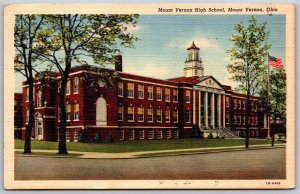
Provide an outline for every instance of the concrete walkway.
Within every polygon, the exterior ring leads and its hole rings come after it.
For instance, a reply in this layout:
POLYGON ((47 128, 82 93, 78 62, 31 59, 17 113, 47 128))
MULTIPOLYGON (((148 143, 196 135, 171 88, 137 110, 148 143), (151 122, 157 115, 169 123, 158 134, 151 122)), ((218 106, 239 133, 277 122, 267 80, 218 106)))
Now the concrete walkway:
MULTIPOLYGON (((233 146, 227 147, 229 146, 225 147, 219 147, 199 148, 180 149, 166 150, 146 151, 135 152, 117 153, 107 153, 89 152, 69 151, 68 151, 71 155, 71 153, 76 154, 81 154, 81 156, 77 158, 94 158, 111 159, 116 158, 114 159, 120 158, 118 159, 131 158, 137 158, 144 157, 141 155, 147 154, 151 154, 168 153, 175 152, 169 155, 179 155, 184 154, 181 152, 187 152, 192 151, 199 152, 212 151, 216 152, 217 150, 224 151, 224 149, 228 150, 229 151, 232 149, 242 149, 246 146, 233 146)), ((57 153, 57 150, 47 150, 33 149, 32 152, 42 152, 53 153, 57 153)), ((250 150, 252 148, 272 148, 268 145, 267 145, 261 144, 263 145, 254 145, 250 146, 250 150)), ((285 144, 278 144, 280 145, 275 145, 275 147, 285 147, 285 144)), ((15 149, 15 151, 23 151, 23 149, 15 149)))

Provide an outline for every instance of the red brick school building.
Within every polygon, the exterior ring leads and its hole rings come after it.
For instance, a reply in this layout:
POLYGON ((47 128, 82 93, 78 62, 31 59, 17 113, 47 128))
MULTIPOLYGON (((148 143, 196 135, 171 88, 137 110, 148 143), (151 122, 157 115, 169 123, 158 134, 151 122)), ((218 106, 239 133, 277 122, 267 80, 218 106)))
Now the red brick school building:
MULTIPOLYGON (((199 48, 193 43, 187 50, 187 57, 184 68, 184 76, 165 80, 130 74, 122 71, 122 56, 118 54, 116 62, 116 69, 106 71, 117 71, 120 78, 112 90, 104 87, 98 90, 84 83, 81 78, 83 74, 90 73, 85 66, 74 67, 70 74, 66 89, 67 131, 67 141, 78 141, 81 132, 85 131, 89 140, 93 138, 96 134, 100 134, 101 138, 106 139, 110 136, 115 141, 134 140, 169 139, 187 138, 191 137, 193 127, 206 137, 210 135, 221 136, 227 131, 235 131, 234 135, 245 136, 246 100, 246 95, 233 92, 230 86, 223 85, 211 75, 205 75, 203 62, 199 55, 199 48)), ((38 140, 58 141, 59 117, 59 99, 57 93, 59 89, 60 77, 57 73, 56 84, 51 87, 42 87, 40 82, 36 82, 34 87, 35 123, 32 138, 38 140)), ((28 120, 28 86, 23 81, 23 94, 15 94, 15 137, 24 139, 26 124, 28 120)), ((265 115, 259 107, 257 101, 258 97, 251 97, 251 108, 249 121, 250 131, 250 137, 266 137, 268 128, 265 115)))

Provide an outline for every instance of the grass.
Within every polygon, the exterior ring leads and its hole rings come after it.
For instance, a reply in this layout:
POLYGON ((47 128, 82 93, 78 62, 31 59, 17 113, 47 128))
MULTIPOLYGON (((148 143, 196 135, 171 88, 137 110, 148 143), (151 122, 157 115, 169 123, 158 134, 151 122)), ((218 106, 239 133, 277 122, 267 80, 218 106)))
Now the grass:
MULTIPOLYGON (((68 151, 90 152, 111 153, 119 153, 132 152, 147 151, 168 150, 177 149, 200 148, 217 147, 240 146, 245 145, 245 139, 183 139, 177 140, 153 140, 133 141, 129 141, 110 143, 93 144, 91 143, 68 142, 67 147, 68 151)), ((42 141, 32 141, 32 149, 51 150, 57 150, 58 142, 42 141)), ((272 143, 268 140, 255 140, 250 140, 250 145, 269 145, 272 143)), ((15 140, 15 149, 23 149, 24 141, 20 140, 15 140)), ((282 142, 274 142, 277 144, 285 144, 282 142)))
POLYGON ((23 151, 15 151, 15 154, 18 155, 22 155, 26 156, 24 155, 37 156, 49 156, 54 157, 52 156, 59 157, 79 157, 83 155, 84 154, 70 153, 67 155, 59 154, 55 153, 43 152, 33 152, 30 154, 24 154, 23 151))

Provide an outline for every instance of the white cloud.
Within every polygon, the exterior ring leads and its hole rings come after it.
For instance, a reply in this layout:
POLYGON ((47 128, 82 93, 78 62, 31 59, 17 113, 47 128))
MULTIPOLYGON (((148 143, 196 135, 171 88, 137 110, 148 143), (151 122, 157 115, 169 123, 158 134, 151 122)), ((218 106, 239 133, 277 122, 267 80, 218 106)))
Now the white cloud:
POLYGON ((124 26, 128 29, 126 30, 131 33, 139 31, 141 29, 141 25, 135 25, 137 26, 130 25, 126 25, 124 26))
POLYGON ((173 70, 170 68, 166 66, 164 66, 153 64, 147 64, 143 66, 128 67, 125 72, 137 75, 156 78, 165 79, 169 78, 174 77, 173 70))

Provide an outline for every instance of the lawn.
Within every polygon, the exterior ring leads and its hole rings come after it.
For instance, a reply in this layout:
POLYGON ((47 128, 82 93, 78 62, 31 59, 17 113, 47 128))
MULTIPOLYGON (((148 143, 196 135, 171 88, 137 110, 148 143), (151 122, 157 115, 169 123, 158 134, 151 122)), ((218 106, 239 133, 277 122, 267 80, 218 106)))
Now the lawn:
MULTIPOLYGON (((69 151, 90 152, 115 153, 133 152, 144 151, 170 150, 175 149, 201 148, 213 147, 217 147, 240 146, 245 145, 245 139, 181 139, 179 140, 155 140, 133 141, 129 141, 110 143, 103 143, 99 144, 71 142, 67 142, 67 148, 69 151)), ((40 141, 32 141, 32 149, 53 150, 57 150, 58 142, 40 141)), ((269 145, 272 143, 267 140, 250 140, 250 145, 269 145)), ((15 140, 15 149, 23 149, 24 141, 20 140, 15 140)), ((277 144, 285 144, 282 142, 274 142, 277 144)))
POLYGON ((33 152, 29 154, 24 154, 23 151, 15 151, 15 154, 19 155, 23 155, 24 157, 24 155, 35 156, 44 156, 59 157, 78 157, 82 156, 82 154, 72 153, 67 154, 69 155, 61 154, 54 153, 44 152, 33 152))

